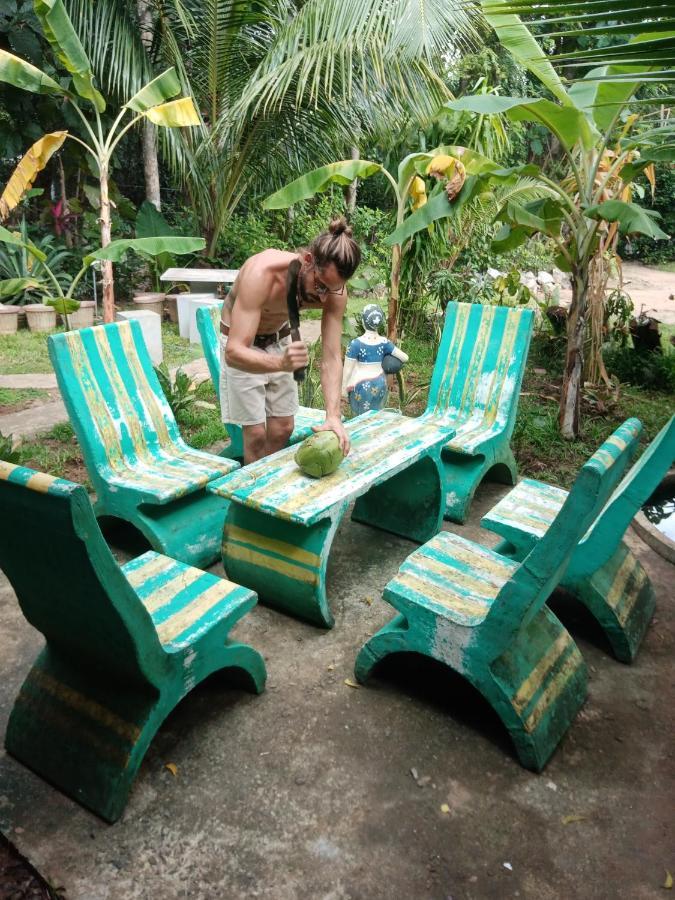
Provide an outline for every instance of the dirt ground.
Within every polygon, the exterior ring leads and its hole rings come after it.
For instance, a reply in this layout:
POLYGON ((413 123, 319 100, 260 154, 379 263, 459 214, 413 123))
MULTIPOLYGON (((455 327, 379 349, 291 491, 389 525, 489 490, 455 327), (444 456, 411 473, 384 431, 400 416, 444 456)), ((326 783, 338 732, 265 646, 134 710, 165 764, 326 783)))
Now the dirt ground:
MULTIPOLYGON (((414 545, 347 520, 337 535, 329 571, 329 591, 337 625, 328 633, 259 605, 236 629, 236 635, 265 654, 269 675, 267 691, 259 697, 240 692, 216 676, 191 693, 165 722, 145 758, 123 818, 109 827, 0 751, 0 828, 50 883, 64 887, 66 900, 147 900, 151 898, 309 900, 482 900, 486 898, 637 900, 662 897, 667 870, 675 873, 675 837, 673 833, 675 698, 672 660, 675 643, 673 568, 632 535, 629 539, 657 588, 658 610, 636 662, 628 667, 610 658, 600 635, 569 604, 564 614, 589 666, 589 699, 541 776, 519 766, 507 735, 483 700, 447 670, 415 657, 392 658, 365 688, 348 686, 356 653, 365 639, 391 618, 392 610, 380 599, 383 587, 414 545)), ((20 685, 43 641, 21 616, 12 589, 0 575, 0 735, 20 685)), ((505 490, 488 484, 474 503, 470 524, 452 529, 492 545, 494 537, 477 529, 479 518, 505 490)))

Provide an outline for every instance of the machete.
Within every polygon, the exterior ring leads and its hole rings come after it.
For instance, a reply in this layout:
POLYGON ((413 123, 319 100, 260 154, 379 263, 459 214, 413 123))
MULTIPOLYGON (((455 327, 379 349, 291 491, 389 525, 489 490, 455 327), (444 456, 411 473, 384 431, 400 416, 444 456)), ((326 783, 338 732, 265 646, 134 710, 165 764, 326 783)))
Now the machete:
MULTIPOLYGON (((300 322, 299 317, 299 311, 297 291, 298 287, 298 277, 301 265, 300 261, 294 260, 289 264, 287 276, 287 307, 292 341, 301 341, 299 329, 300 322)), ((293 375, 296 382, 304 381, 306 369, 303 367, 298 369, 294 370, 293 375)))

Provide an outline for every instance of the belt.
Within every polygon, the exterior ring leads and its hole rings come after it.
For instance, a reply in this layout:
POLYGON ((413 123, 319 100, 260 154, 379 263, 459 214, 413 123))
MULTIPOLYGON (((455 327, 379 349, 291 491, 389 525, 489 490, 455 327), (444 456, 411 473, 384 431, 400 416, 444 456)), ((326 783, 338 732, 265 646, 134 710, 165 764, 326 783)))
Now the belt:
MULTIPOLYGON (((291 334, 291 330, 290 325, 285 324, 276 332, 265 334, 256 334, 253 341, 253 345, 263 350, 268 346, 277 342, 291 334)), ((230 327, 221 321, 220 324, 220 331, 222 335, 229 336, 230 327)))

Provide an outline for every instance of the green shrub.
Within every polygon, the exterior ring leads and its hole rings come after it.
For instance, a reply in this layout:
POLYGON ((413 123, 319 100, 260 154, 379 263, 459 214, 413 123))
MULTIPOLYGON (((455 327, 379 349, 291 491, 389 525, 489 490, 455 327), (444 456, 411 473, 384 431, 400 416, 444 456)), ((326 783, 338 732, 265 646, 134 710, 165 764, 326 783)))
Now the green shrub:
POLYGON ((617 377, 620 382, 638 386, 645 387, 671 394, 675 391, 675 353, 666 351, 665 353, 651 352, 638 352, 629 346, 623 347, 613 345, 604 352, 603 357, 608 373, 617 377))

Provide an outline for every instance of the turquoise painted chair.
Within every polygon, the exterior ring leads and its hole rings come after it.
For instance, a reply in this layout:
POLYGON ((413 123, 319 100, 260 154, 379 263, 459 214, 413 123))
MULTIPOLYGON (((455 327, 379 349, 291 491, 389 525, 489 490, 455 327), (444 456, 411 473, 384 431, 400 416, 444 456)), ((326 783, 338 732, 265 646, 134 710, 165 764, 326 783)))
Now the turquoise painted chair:
POLYGON ((129 522, 141 531, 153 548, 186 563, 206 567, 218 558, 227 501, 206 492, 206 484, 238 468, 237 462, 190 448, 183 440, 170 407, 162 392, 137 321, 103 325, 48 337, 49 352, 64 402, 83 452, 85 463, 97 497, 95 508, 97 516, 112 516, 129 522))
MULTIPOLYGON (((675 459, 675 416, 673 416, 630 470, 576 547, 560 585, 585 605, 605 632, 616 658, 629 664, 635 657, 655 609, 654 591, 645 570, 622 539, 632 519, 657 487, 675 459)), ((482 519, 482 526, 500 535, 505 540, 495 550, 517 560, 524 558, 545 535, 568 497, 566 491, 535 480, 524 479, 482 519)))
MULTIPOLYGON (((220 397, 220 386, 221 366, 219 332, 222 305, 198 309, 196 315, 198 328, 205 356, 216 394, 220 397)), ((288 444, 298 443, 312 434, 312 426, 322 425, 325 420, 325 412, 322 410, 301 406, 295 418, 295 427, 288 444)), ((225 456, 235 459, 243 459, 243 443, 241 426, 225 423, 230 442, 223 452, 225 456)))
POLYGON ((6 751, 68 795, 111 823, 121 815, 145 752, 164 719, 188 692, 213 672, 230 667, 242 671, 252 692, 263 691, 266 677, 264 662, 255 649, 229 639, 230 628, 257 603, 253 591, 153 552, 147 553, 119 567, 101 534, 86 491, 80 485, 0 461, 0 566, 10 581, 26 619, 45 636, 46 643, 26 677, 11 712, 5 739, 6 751), (43 537, 36 550, 36 525, 43 537))
POLYGON ((385 589, 384 597, 400 614, 361 647, 354 670, 358 680, 365 683, 376 664, 391 653, 411 651, 423 654, 449 666, 469 681, 494 708, 510 734, 523 767, 541 771, 586 698, 587 675, 581 654, 567 631, 546 605, 547 599, 560 580, 577 543, 604 504, 625 469, 639 440, 640 422, 631 418, 614 433, 582 468, 562 508, 546 533, 521 562, 510 560, 493 551, 448 532, 442 532, 411 554, 385 589))
POLYGON ((444 447, 444 486, 446 497, 446 518, 461 523, 465 521, 475 490, 488 473, 497 480, 512 484, 517 483, 517 468, 510 444, 516 417, 518 399, 535 316, 531 310, 450 302, 446 308, 444 329, 433 372, 427 407, 421 418, 454 428, 457 435, 444 447))

